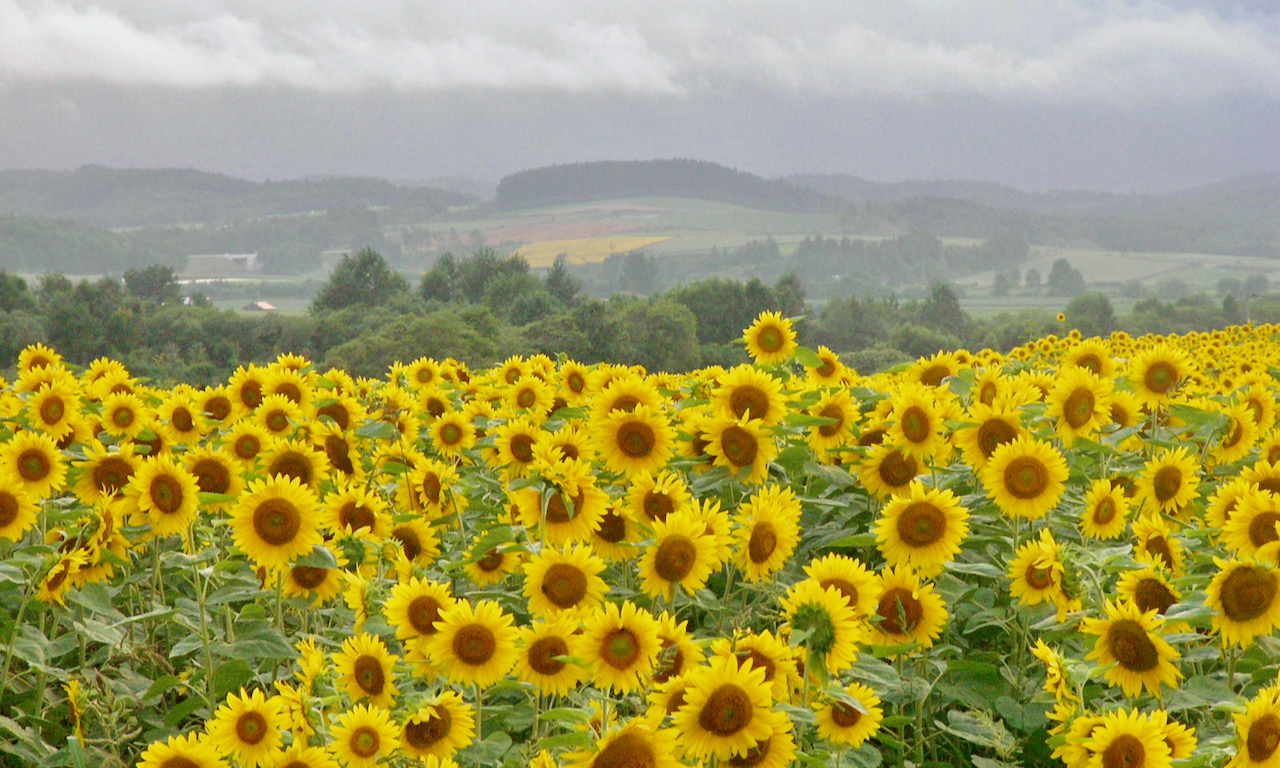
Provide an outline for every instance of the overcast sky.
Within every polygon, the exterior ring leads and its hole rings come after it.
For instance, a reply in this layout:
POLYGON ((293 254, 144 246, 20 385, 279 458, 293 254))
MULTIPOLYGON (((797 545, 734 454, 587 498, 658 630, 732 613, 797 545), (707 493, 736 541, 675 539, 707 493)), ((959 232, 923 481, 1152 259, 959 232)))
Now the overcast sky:
POLYGON ((412 180, 457 174, 491 181, 516 170, 554 162, 685 157, 713 160, 768 176, 829 171, 882 180, 959 177, 999 181, 1030 189, 1074 187, 1123 190, 1171 189, 1280 167, 1280 3, 1075 0, 892 0, 786 3, 773 0, 611 2, 606 0, 557 1, 297 0, 0 0, 0 167, 72 168, 84 163, 134 167, 194 167, 257 179, 350 173, 412 180))

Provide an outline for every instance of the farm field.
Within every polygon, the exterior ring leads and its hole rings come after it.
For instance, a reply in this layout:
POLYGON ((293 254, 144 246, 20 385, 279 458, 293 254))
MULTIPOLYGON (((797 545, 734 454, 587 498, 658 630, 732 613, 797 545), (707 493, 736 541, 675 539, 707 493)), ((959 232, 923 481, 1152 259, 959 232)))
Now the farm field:
POLYGON ((219 387, 153 389, 107 358, 75 370, 42 345, 23 351, 16 380, 0 392, 0 765, 205 766, 531 766, 827 765, 1122 766, 1264 765, 1280 755, 1280 500, 1275 326, 1241 327, 1182 337, 1047 338, 1008 352, 946 352, 887 373, 860 377, 827 351, 796 348, 788 321, 765 314, 743 334, 754 364, 680 374, 517 357, 485 371, 427 358, 399 363, 380 381, 320 370, 296 355, 241 369, 219 387))

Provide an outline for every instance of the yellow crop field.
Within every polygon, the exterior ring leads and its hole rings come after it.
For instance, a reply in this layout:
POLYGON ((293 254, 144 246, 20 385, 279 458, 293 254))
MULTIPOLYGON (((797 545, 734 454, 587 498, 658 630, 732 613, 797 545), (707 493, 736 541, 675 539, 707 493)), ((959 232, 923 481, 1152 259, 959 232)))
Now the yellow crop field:
POLYGON ((603 261, 614 253, 625 253, 648 247, 671 239, 665 236, 606 236, 600 237, 580 238, 531 242, 521 247, 516 251, 534 267, 550 267, 558 255, 565 254, 570 264, 585 264, 603 261))

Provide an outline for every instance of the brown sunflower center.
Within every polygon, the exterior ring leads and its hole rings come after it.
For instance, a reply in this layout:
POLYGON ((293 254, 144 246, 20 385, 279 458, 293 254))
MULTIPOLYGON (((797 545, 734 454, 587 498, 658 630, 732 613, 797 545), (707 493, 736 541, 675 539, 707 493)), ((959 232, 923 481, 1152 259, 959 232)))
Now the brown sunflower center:
POLYGON ((597 754, 590 763, 591 768, 655 768, 658 763, 651 741, 641 733, 632 730, 622 733, 597 754))
POLYGON ((159 768, 201 768, 200 765, 190 759, 180 755, 172 755, 159 764, 159 768))
POLYGON ((588 590, 588 577, 581 569, 571 563, 554 563, 548 567, 542 581, 541 591, 552 604, 562 609, 571 608, 584 599, 588 590))
POLYGON ((1095 397, 1091 391, 1086 388, 1079 388, 1072 391, 1063 403, 1063 417, 1069 426, 1075 429, 1079 429, 1086 425, 1094 416, 1096 405, 1095 397))
POLYGON ((568 645, 562 637, 556 636, 549 636, 540 638, 530 645, 527 652, 528 665, 540 675, 553 676, 560 672, 568 665, 557 657, 567 656, 569 652, 568 645))
POLYGON ((278 383, 275 387, 273 394, 282 395, 295 404, 300 404, 304 398, 301 390, 295 383, 286 381, 278 383))
POLYGON ((1174 499, 1182 487, 1183 483, 1182 471, 1178 467, 1172 466, 1166 466, 1160 468, 1155 474, 1153 480, 1153 493, 1162 504, 1174 499))
POLYGON ((838 726, 842 728, 850 728, 858 724, 862 717, 862 713, 852 706, 841 702, 835 702, 832 706, 830 712, 833 722, 838 726))
POLYGON ((708 697, 699 714, 698 723, 704 730, 721 737, 727 737, 737 733, 749 725, 753 717, 754 707, 749 695, 738 684, 726 683, 715 689, 708 697))
POLYGON ((256 409, 263 398, 262 383, 255 381, 246 381, 239 389, 238 396, 242 404, 251 409, 256 409))
POLYGON ((1224 580, 1221 586, 1220 597, 1224 612, 1228 618, 1235 622, 1241 623, 1250 621, 1266 614, 1271 608, 1277 593, 1277 579, 1273 573, 1262 568, 1247 565, 1235 569, 1224 580))
POLYGON ((571 515, 562 492, 558 490, 554 491, 548 498, 545 516, 546 522, 554 524, 562 524, 570 522, 573 518, 582 515, 585 503, 585 492, 580 489, 572 500, 573 508, 573 514, 571 515))
POLYGON ((1047 589, 1053 586, 1055 582, 1053 569, 1046 567, 1041 567, 1033 564, 1026 569, 1025 576, 1028 585, 1034 589, 1039 590, 1047 589))
POLYGON ((858 598, 858 591, 856 586, 847 580, 836 578, 819 581, 821 588, 825 589, 833 587, 847 600, 850 607, 856 606, 858 598))
POLYGON ((1107 746, 1101 756, 1101 765, 1105 768, 1142 768, 1145 764, 1146 750, 1138 738, 1130 734, 1122 734, 1113 739, 1107 746))
POLYGON ((734 754, 728 761, 728 765, 734 768, 753 768, 765 762, 768 757, 772 740, 771 737, 766 737, 742 754, 734 754))
POLYGON ((45 451, 35 448, 22 451, 17 458, 16 465, 20 476, 24 482, 41 482, 52 472, 52 463, 45 451))
POLYGON ((195 478, 199 492, 221 494, 225 494, 230 488, 232 478, 229 470, 222 462, 208 457, 199 459, 192 464, 190 471, 195 478))
POLYGON ((180 432, 187 433, 195 430, 195 422, 192 414, 186 407, 179 407, 174 409, 171 416, 171 425, 180 432))
POLYGON ((989 459, 999 446, 1014 441, 1017 436, 1017 430, 1001 418, 990 418, 977 427, 977 444, 983 456, 989 459))
POLYGON ((524 434, 514 434, 510 441, 510 451, 513 457, 522 464, 531 462, 534 459, 533 448, 535 441, 532 436, 524 434))
POLYGON ((262 421, 268 430, 274 433, 280 433, 286 431, 289 427, 288 413, 282 410, 271 410, 262 421))
POLYGON ((412 561, 416 560, 423 551, 423 547, 416 531, 407 526, 402 526, 393 530, 391 536, 399 542, 408 560, 412 561))
POLYGON ((629 421, 619 427, 616 438, 616 443, 619 450, 628 457, 637 459, 648 457, 656 447, 656 434, 650 425, 641 421, 629 421))
POLYGON ((1272 712, 1268 712, 1252 723, 1246 743, 1250 761, 1260 764, 1268 760, 1275 752, 1280 743, 1280 716, 1272 712))
POLYGON ((371 758, 380 751, 380 737, 377 730, 369 726, 361 726, 350 733, 349 742, 350 750, 356 755, 362 758, 371 758))
POLYGON ((38 410, 40 418, 43 423, 52 425, 57 423, 62 419, 66 412, 66 407, 61 398, 55 395, 51 395, 42 401, 38 410))
POLYGON ((476 562, 477 567, 482 571, 488 573, 494 572, 501 568, 505 559, 503 553, 495 548, 490 550, 476 562))
POLYGON ((353 667, 353 677, 359 687, 370 696, 377 696, 382 693, 385 686, 385 674, 381 662, 375 657, 368 655, 361 655, 355 661, 353 667))
POLYGON ((1280 521, 1280 512, 1269 510, 1258 514, 1250 521, 1249 530, 1250 539, 1254 546, 1261 547, 1270 542, 1280 539, 1276 526, 1280 521))
POLYGON ((336 423, 338 427, 345 430, 349 426, 350 420, 350 416, 345 407, 339 402, 333 402, 321 407, 317 409, 317 418, 322 417, 329 417, 336 423))
POLYGON ((531 386, 518 389, 515 397, 515 401, 518 407, 526 409, 531 408, 537 404, 538 394, 536 390, 531 386))
POLYGON ((373 531, 377 516, 375 512, 357 501, 351 500, 346 503, 339 509, 338 518, 340 527, 348 528, 353 531, 363 528, 373 531))
POLYGON ((730 394, 729 400, 730 408, 736 417, 741 419, 745 414, 748 419, 764 419, 769 411, 770 403, 768 395, 765 391, 753 385, 745 384, 734 388, 730 394))
POLYGON ((1146 578, 1139 581, 1134 590, 1134 601, 1138 608, 1144 612, 1155 609, 1159 615, 1164 615, 1169 608, 1176 603, 1177 599, 1170 589, 1157 578, 1146 578))
POLYGON ((438 434, 440 442, 445 446, 454 446, 462 442, 464 432, 459 424, 452 423, 446 423, 439 429, 438 434))
POLYGON ((4 529, 16 520, 19 512, 19 502, 16 496, 12 493, 0 490, 0 529, 4 529))
POLYGON ((650 490, 644 494, 642 506, 644 512, 651 521, 664 521, 675 508, 675 502, 669 494, 656 490, 650 490))
POLYGON ((1143 384, 1146 389, 1158 395, 1166 395, 1178 381, 1178 373, 1176 368, 1173 364, 1163 361, 1157 361, 1148 367, 1143 376, 1143 384))
POLYGON ((923 606, 910 590, 902 587, 892 587, 884 592, 880 599, 876 613, 883 619, 881 627, 887 634, 904 635, 912 631, 923 617, 923 606))
POLYGON ((260 439, 256 435, 250 434, 246 434, 238 436, 233 443, 233 451, 238 458, 244 460, 249 460, 255 458, 261 450, 262 446, 260 439))
POLYGON ((206 400, 204 404, 204 413, 211 418, 218 420, 225 420, 230 414, 232 410, 232 404, 228 397, 217 395, 206 400))
POLYGON ((497 650, 496 639, 492 631, 486 626, 479 624, 468 624, 457 631, 452 642, 453 653, 464 663, 473 666, 481 666, 490 660, 497 650))
POLYGON ((626 536, 626 523, 624 518, 613 510, 609 510, 602 515, 600 525, 597 534, 604 541, 616 544, 623 541, 626 536))
POLYGON ((918 465, 915 458, 906 455, 895 449, 885 455, 879 466, 879 476, 890 487, 895 488, 904 486, 917 475, 918 465))
POLYGON ((452 716, 446 707, 439 705, 435 705, 425 718, 413 717, 406 725, 404 731, 406 740, 415 748, 424 750, 439 742, 449 734, 452 724, 452 716))
POLYGON ((1109 496, 1102 498, 1094 507, 1092 513, 1092 520, 1096 525, 1103 526, 1111 522, 1115 517, 1117 513, 1116 505, 1113 499, 1109 496))
POLYGON ((904 436, 908 442, 915 444, 923 443, 928 440, 932 432, 931 426, 932 420, 924 408, 918 405, 912 405, 902 413, 899 423, 904 436))
POLYGON ((641 654, 640 641, 632 631, 624 627, 614 629, 606 634, 602 640, 599 651, 601 659, 612 667, 619 670, 628 670, 638 660, 641 654))
POLYGON ((830 403, 821 408, 817 415, 823 418, 834 419, 835 423, 819 425, 818 430, 819 434, 824 437, 833 437, 839 434, 845 423, 845 415, 843 409, 832 403, 830 403))
POLYGON ((135 419, 135 415, 131 407, 127 405, 121 405, 112 410, 109 417, 114 426, 125 429, 132 425, 135 419))
POLYGON ((259 504, 253 512, 253 528, 258 537, 272 546, 282 546, 292 541, 298 534, 301 529, 301 514, 294 504, 284 498, 270 498, 259 504))
POLYGON ((134 469, 131 463, 121 458, 112 456, 99 461, 92 469, 92 479, 95 486, 101 493, 109 495, 116 493, 128 485, 132 476, 134 469))
POLYGON ((813 370, 816 376, 822 379, 826 379, 831 377, 837 372, 837 360, 823 356, 820 358, 822 362, 818 367, 813 370))
POLYGON ((697 559, 697 548, 693 541, 684 535, 673 535, 665 538, 658 547, 654 557, 654 570, 664 580, 670 582, 680 582, 692 571, 697 559))
POLYGON ((1126 669, 1135 672, 1145 672, 1157 667, 1159 663, 1159 654, 1154 644, 1140 623, 1130 619, 1120 619, 1112 623, 1107 633, 1107 646, 1120 665, 1126 669))
POLYGON ((235 725, 236 738, 243 744, 255 745, 267 736, 268 726, 266 719, 259 711, 248 711, 237 718, 235 725))
POLYGON ((777 549, 778 537, 776 529, 772 523, 762 522, 754 525, 748 541, 748 555, 751 561, 758 565, 767 561, 777 549))
POLYGON ((683 668, 685 659, 683 651, 678 644, 667 638, 662 638, 662 653, 660 658, 665 660, 655 672, 653 677, 654 683, 662 683, 680 674, 683 668))
POLYGON ((296 565, 291 568, 291 575, 294 582, 299 586, 307 590, 314 590, 324 583, 329 573, 327 569, 320 567, 301 565, 296 565))
POLYGON ((434 625, 440 618, 441 604, 433 597, 426 595, 420 595, 412 600, 406 610, 407 619, 414 630, 421 635, 429 635, 434 634, 438 631, 434 625))
POLYGON ((765 672, 765 681, 768 682, 772 681, 776 673, 777 667, 772 659, 757 649, 750 649, 739 651, 735 654, 740 666, 744 664, 747 659, 751 661, 753 668, 758 669, 763 669, 765 672))
POLYGON ((910 504, 899 515, 897 523, 897 532, 900 539, 910 547, 926 547, 942 539, 947 530, 947 518, 944 512, 928 501, 918 501, 910 504))
POLYGON ((310 486, 313 479, 314 469, 310 459, 301 452, 290 450, 282 452, 272 460, 267 470, 269 475, 283 476, 296 479, 304 485, 310 486))
POLYGON ((1103 363, 1099 356, 1093 353, 1086 353, 1077 358, 1076 363, 1077 366, 1088 370, 1096 375, 1100 375, 1103 369, 1103 363))
POLYGON ((1005 487, 1009 494, 1018 499, 1034 499, 1045 493, 1049 485, 1049 476, 1047 468, 1039 459, 1031 456, 1020 456, 1015 458, 1006 466, 1003 476, 1005 487))
POLYGON ((184 497, 182 484, 175 477, 165 474, 156 476, 152 481, 149 490, 149 494, 153 507, 162 514, 172 514, 178 512, 183 507, 184 497))
POLYGON ((1173 569, 1175 560, 1171 546, 1166 538, 1162 535, 1157 534, 1149 537, 1145 543, 1145 550, 1150 554, 1158 558, 1168 569, 1173 569))
POLYGON ((920 382, 925 385, 935 387, 941 384, 946 377, 952 375, 951 371, 946 365, 938 364, 930 366, 920 373, 920 382))
POLYGON ((756 438, 751 432, 741 426, 733 425, 723 430, 720 440, 724 456, 734 467, 743 467, 752 466, 756 459, 759 448, 756 438))
POLYGON ((879 426, 862 431, 858 439, 858 445, 865 447, 882 443, 887 431, 879 426))

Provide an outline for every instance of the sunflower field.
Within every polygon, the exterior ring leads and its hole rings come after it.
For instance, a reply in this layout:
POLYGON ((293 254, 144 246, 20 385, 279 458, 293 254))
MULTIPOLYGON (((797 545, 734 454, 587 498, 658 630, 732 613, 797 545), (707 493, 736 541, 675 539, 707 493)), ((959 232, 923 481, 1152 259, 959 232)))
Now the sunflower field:
POLYGON ((22 352, 15 382, 0 381, 0 766, 367 768, 374 766, 627 768, 929 765, 1121 768, 1280 766, 1280 425, 1280 326, 1241 327, 1180 337, 1045 338, 1007 353, 943 353, 891 372, 861 376, 829 350, 800 348, 789 320, 766 312, 743 335, 754 364, 674 375, 533 356, 475 372, 455 360, 398 363, 381 379, 358 379, 293 356, 241 368, 221 387, 152 387, 109 358, 76 371, 40 344, 22 352))

